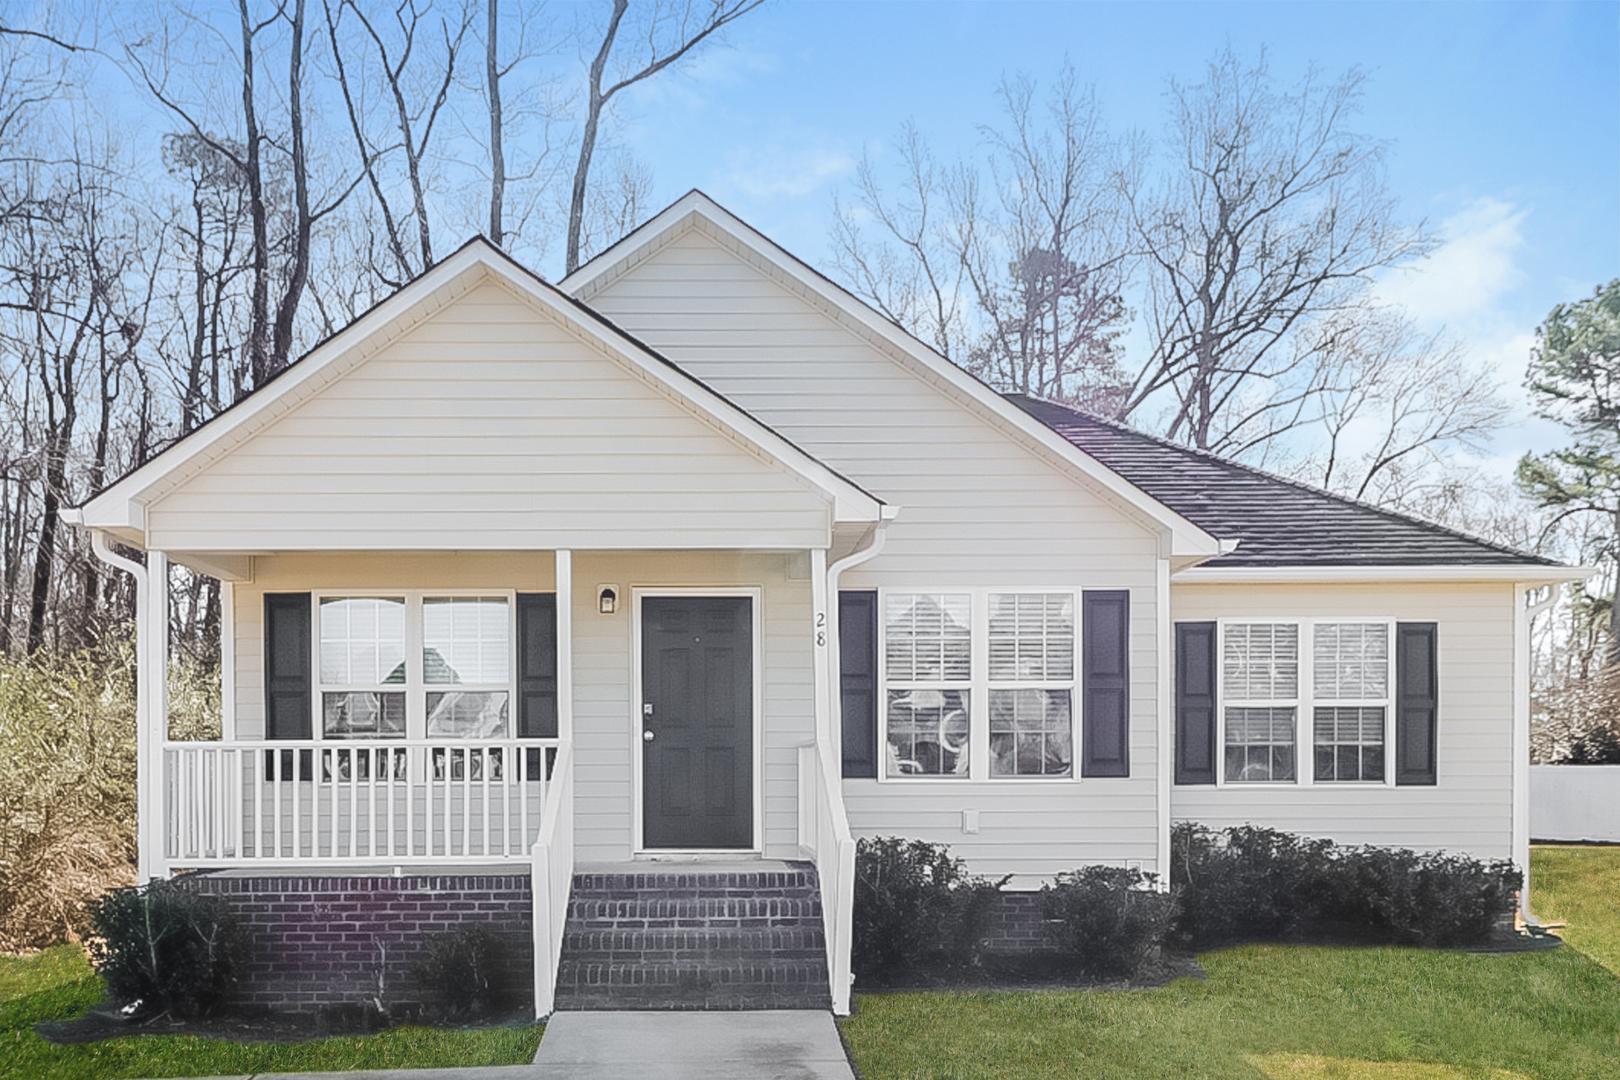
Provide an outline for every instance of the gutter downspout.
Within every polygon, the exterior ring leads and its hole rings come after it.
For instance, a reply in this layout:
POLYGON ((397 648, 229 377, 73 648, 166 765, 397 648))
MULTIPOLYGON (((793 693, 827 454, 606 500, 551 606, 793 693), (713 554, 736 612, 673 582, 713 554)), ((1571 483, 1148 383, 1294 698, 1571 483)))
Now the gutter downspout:
POLYGON ((149 732, 152 719, 153 681, 149 668, 148 612, 150 608, 149 577, 147 567, 113 550, 104 531, 95 528, 91 533, 92 549, 98 559, 109 567, 129 573, 134 580, 136 603, 136 711, 138 883, 145 883, 155 876, 154 855, 149 835, 153 825, 150 820, 148 788, 153 784, 155 776, 149 732))
POLYGON ((1531 910, 1530 897, 1531 876, 1529 803, 1530 761, 1531 634, 1535 617, 1554 605, 1560 593, 1555 585, 1521 583, 1514 585, 1513 598, 1515 613, 1513 682, 1514 702, 1512 733, 1512 848, 1511 857, 1521 870, 1522 878, 1519 901, 1519 912, 1526 925, 1540 925, 1531 910))

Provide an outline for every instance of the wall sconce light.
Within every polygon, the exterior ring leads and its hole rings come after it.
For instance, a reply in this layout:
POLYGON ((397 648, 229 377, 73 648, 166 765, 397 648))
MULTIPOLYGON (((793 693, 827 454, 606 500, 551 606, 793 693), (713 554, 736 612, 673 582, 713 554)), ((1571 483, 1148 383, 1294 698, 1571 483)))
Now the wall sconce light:
POLYGON ((617 601, 617 589, 611 585, 600 585, 598 589, 598 612, 603 615, 611 615, 615 613, 617 601))

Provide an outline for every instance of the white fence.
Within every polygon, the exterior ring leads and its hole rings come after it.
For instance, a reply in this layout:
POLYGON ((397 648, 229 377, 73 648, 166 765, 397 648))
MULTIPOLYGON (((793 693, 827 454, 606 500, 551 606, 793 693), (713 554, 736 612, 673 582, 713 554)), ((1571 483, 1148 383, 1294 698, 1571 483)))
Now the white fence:
POLYGON ((1530 770, 1530 835, 1538 840, 1620 842, 1620 765, 1533 765, 1530 770))

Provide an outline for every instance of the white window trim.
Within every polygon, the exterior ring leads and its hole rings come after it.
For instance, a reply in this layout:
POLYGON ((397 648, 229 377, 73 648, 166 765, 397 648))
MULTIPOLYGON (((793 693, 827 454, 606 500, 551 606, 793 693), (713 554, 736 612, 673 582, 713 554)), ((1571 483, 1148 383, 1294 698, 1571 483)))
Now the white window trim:
MULTIPOLYGON (((1082 661, 1083 587, 1026 584, 978 586, 920 584, 915 586, 881 586, 877 589, 878 619, 877 659, 878 747, 877 779, 879 783, 964 785, 977 783, 999 785, 1067 785, 1081 781, 1083 680, 1082 661), (888 775, 888 737, 887 610, 890 595, 927 595, 966 594, 970 600, 971 677, 967 682, 911 681, 904 685, 920 688, 967 690, 969 694, 969 769, 968 774, 888 775), (989 596, 1003 593, 1060 594, 1072 597, 1074 623, 1072 681, 991 681, 989 677, 989 596), (1071 768, 1068 776, 1032 775, 991 775, 989 691, 1016 688, 1068 689, 1071 693, 1071 768)), ((1099 585, 1095 589, 1119 587, 1099 585)))
POLYGON ((1396 619, 1391 616, 1348 615, 1316 617, 1256 615, 1217 618, 1216 664, 1216 786, 1252 791, 1293 790, 1318 786, 1335 789, 1394 788, 1396 665, 1396 619), (1290 704, 1286 699, 1256 700, 1227 698, 1225 680, 1225 641, 1229 625, 1282 624, 1297 626, 1299 664, 1295 698, 1291 703, 1295 711, 1295 780, 1227 781, 1225 762, 1227 707, 1285 707, 1290 704), (1387 626, 1388 640, 1387 699, 1317 699, 1314 690, 1314 643, 1316 626, 1324 624, 1362 624, 1387 626), (1384 780, 1366 781, 1315 781, 1314 709, 1318 705, 1333 707, 1384 707, 1384 780))
POLYGON ((516 739, 518 706, 516 589, 504 588, 395 589, 372 587, 368 588, 311 590, 312 733, 315 740, 345 746, 386 745, 393 741, 434 739, 450 746, 477 741, 455 736, 428 736, 426 729, 426 694, 456 689, 483 692, 508 692, 507 730, 496 741, 516 739), (320 607, 323 599, 403 599, 405 604, 405 683, 376 686, 345 686, 320 681, 320 607), (507 683, 430 684, 425 681, 422 651, 424 646, 423 601, 427 599, 499 597, 507 602, 508 626, 508 679, 507 683), (375 692, 379 691, 405 693, 406 729, 402 738, 329 739, 324 732, 323 692, 375 692))

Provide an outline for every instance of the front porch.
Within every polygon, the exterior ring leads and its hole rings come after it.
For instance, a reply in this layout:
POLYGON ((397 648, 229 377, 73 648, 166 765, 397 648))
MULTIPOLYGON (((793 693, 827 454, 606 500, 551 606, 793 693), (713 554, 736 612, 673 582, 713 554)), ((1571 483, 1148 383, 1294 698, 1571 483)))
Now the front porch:
MULTIPOLYGON (((168 740, 166 706, 149 672, 164 669, 167 616, 153 589, 142 618, 141 675, 153 712, 143 729, 140 838, 144 877, 203 871, 207 888, 233 895, 229 880, 297 884, 347 880, 387 898, 405 883, 523 876, 537 1016, 555 1008, 560 974, 579 1000, 606 1007, 614 987, 635 985, 626 954, 612 958, 617 980, 578 994, 580 971, 566 962, 569 919, 581 868, 616 867, 634 880, 674 871, 665 860, 728 857, 762 868, 793 861, 805 868, 795 887, 815 892, 815 977, 836 1007, 846 1008, 853 842, 841 811, 826 611, 827 552, 811 551, 641 551, 441 553, 288 553, 253 557, 250 576, 226 582, 225 737, 209 743, 168 740), (435 669, 465 664, 467 641, 435 639, 427 624, 455 621, 435 604, 455 614, 475 605, 486 655, 473 679, 435 669), (533 596, 551 596, 546 663, 535 666, 535 638, 517 612, 533 596), (677 728, 693 709, 713 730, 729 725, 735 745, 694 742, 677 728), (728 831, 706 840, 701 812, 672 831, 667 822, 717 805, 728 831), (378 627, 397 603, 401 633, 377 658, 378 627), (466 731, 447 724, 456 694, 477 699, 466 731), (372 675, 332 669, 335 650, 349 659, 363 652, 372 675), (308 626, 302 643, 279 626, 289 605, 308 626), (735 777, 719 784, 714 762, 734 751, 735 777), (288 640, 294 665, 312 671, 306 686, 287 681, 288 640), (336 632, 365 612, 367 631, 357 637, 336 632), (288 712, 308 718, 298 737, 286 737, 288 712), (712 622, 688 627, 680 619, 706 614, 712 622), (730 629, 711 620, 733 612, 730 629)), ((690 951, 658 969, 671 1001, 786 1001, 795 988, 735 983, 731 995, 693 988, 706 969, 690 951)), ((768 903, 757 932, 710 943, 746 970, 745 948, 759 949, 764 968, 782 966, 771 949, 805 947, 804 912, 779 927, 768 903)), ((739 901, 754 879, 746 873, 720 900, 739 901)), ((163 554, 149 552, 146 573, 166 573, 163 554)), ((801 985, 807 968, 796 951, 789 965, 801 985)), ((601 937, 575 927, 574 947, 601 937)), ((511 888, 486 903, 511 907, 511 888)))

